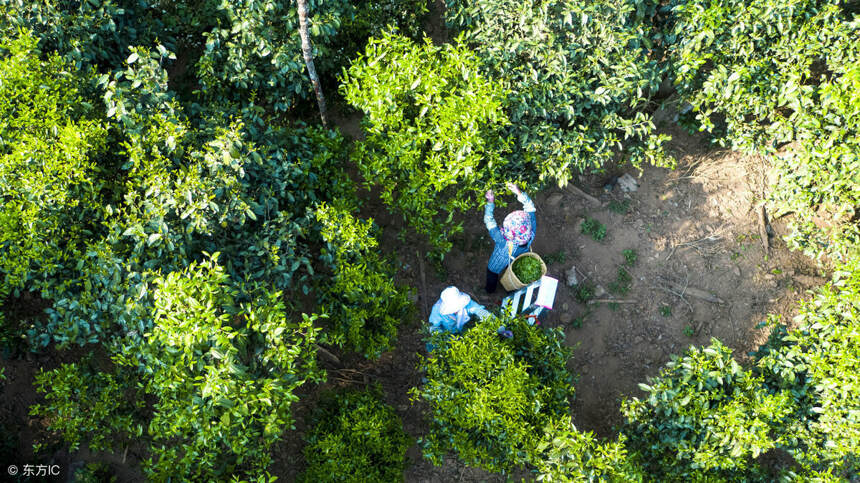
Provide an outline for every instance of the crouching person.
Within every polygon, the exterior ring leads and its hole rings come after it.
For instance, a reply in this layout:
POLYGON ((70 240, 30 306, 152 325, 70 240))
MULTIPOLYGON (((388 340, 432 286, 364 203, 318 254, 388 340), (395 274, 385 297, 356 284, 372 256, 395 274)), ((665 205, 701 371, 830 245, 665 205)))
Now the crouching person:
MULTIPOLYGON (((472 300, 469 295, 459 291, 456 287, 450 286, 442 291, 440 298, 433 306, 429 317, 430 333, 444 332, 452 334, 459 334, 463 331, 467 323, 475 316, 479 320, 483 320, 491 315, 485 307, 472 300)), ((433 346, 427 343, 427 350, 432 352, 433 346)))

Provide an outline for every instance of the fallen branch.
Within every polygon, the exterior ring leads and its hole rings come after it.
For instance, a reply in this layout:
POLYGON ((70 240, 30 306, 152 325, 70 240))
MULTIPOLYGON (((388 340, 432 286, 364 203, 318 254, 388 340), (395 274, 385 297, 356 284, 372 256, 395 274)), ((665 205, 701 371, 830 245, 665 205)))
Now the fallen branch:
POLYGON ((766 256, 769 252, 770 246, 767 227, 767 219, 766 210, 764 204, 760 204, 758 212, 759 230, 759 234, 761 239, 763 248, 766 256))
POLYGON ((639 302, 637 300, 627 299, 592 299, 587 302, 587 305, 591 305, 599 303, 607 303, 628 304, 634 304, 639 302))
POLYGON ((683 293, 679 293, 670 289, 666 287, 660 286, 656 286, 655 288, 662 290, 670 294, 678 297, 682 301, 686 304, 691 313, 694 313, 694 310, 691 304, 685 298, 683 293))
POLYGON ((701 255, 700 244, 704 242, 715 242, 721 239, 721 235, 725 228, 726 227, 721 227, 709 233, 710 234, 698 239, 673 245, 671 252, 664 261, 668 261, 673 255, 678 247, 679 248, 691 247, 697 250, 701 255))
POLYGON ((660 279, 663 283, 667 285, 669 291, 683 297, 686 295, 702 300, 713 303, 721 304, 725 304, 724 301, 710 293, 703 290, 687 286, 682 286, 681 284, 665 279, 660 279))
POLYGON ((585 198, 592 203, 597 205, 601 205, 601 202, 596 198, 586 193, 572 184, 569 183, 565 188, 575 194, 585 198))
POLYGON ((337 365, 341 365, 339 358, 329 351, 318 344, 315 344, 318 351, 321 354, 337 365))
POLYGON ((426 303, 427 291, 426 278, 423 259, 421 256, 420 252, 416 251, 416 255, 418 262, 421 285, 421 294, 419 297, 419 304, 422 315, 422 320, 428 320, 429 316, 426 307, 425 308, 426 303))

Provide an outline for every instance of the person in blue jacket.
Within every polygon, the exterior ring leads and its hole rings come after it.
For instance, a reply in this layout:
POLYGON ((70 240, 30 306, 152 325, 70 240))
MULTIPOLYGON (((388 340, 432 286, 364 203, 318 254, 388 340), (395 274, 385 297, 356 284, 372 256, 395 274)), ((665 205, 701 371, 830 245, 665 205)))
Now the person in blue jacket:
POLYGON ((505 270, 512 259, 529 250, 536 234, 537 223, 535 213, 536 209, 532 200, 513 183, 508 182, 506 186, 512 192, 517 195, 517 199, 523 205, 523 209, 509 213, 503 221, 503 226, 499 228, 494 217, 494 195, 492 190, 488 190, 485 195, 487 201, 484 212, 484 223, 494 243, 494 248, 488 263, 485 289, 488 294, 496 291, 500 275, 505 270))
MULTIPOLYGON (((440 298, 433 306, 429 317, 430 333, 444 332, 450 334, 459 334, 463 332, 468 322, 475 316, 480 320, 484 320, 491 316, 490 312, 483 306, 473 301, 469 295, 461 292, 455 286, 450 286, 441 292, 440 298)), ((512 332, 501 325, 496 331, 500 336, 509 338, 513 336, 512 332)), ((434 345, 428 342, 426 346, 428 353, 433 351, 434 345)))
POLYGON ((461 333, 468 322, 476 315, 481 321, 490 315, 486 308, 472 300, 469 295, 459 291, 456 287, 450 286, 442 291, 440 298, 432 307, 429 319, 431 333, 442 331, 454 334, 461 333))

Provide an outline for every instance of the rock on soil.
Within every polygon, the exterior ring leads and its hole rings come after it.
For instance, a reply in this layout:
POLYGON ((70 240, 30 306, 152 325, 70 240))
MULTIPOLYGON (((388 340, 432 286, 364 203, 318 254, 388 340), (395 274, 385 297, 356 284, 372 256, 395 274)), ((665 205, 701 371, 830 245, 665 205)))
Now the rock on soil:
POLYGON ((577 267, 573 266, 565 273, 567 285, 571 287, 575 286, 579 283, 576 272, 576 268, 577 267))

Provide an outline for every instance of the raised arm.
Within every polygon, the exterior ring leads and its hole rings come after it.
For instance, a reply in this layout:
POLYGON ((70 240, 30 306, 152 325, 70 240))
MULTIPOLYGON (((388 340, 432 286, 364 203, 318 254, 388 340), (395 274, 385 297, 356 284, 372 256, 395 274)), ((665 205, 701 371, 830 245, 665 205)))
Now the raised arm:
POLYGON ((528 213, 534 213, 536 210, 534 203, 528 195, 520 190, 514 183, 508 182, 507 187, 516 195, 519 202, 522 203, 524 211, 528 213))
POLYGON ((485 206, 483 220, 488 231, 492 239, 496 242, 505 243, 494 217, 494 195, 492 190, 488 190, 485 195, 487 202, 485 206))

